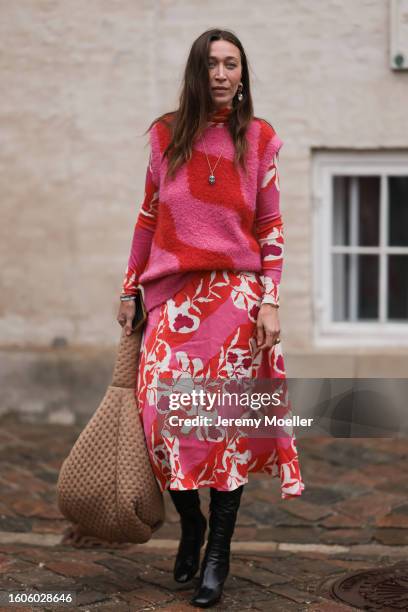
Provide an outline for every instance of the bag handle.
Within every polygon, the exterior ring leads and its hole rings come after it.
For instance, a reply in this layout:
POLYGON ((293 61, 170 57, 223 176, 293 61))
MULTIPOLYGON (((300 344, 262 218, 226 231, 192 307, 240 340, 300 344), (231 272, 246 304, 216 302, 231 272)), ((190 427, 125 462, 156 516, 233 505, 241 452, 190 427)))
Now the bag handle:
POLYGON ((137 330, 133 331, 130 335, 126 335, 125 328, 122 328, 122 331, 113 372, 112 382, 112 386, 128 388, 136 388, 136 379, 138 368, 140 349, 143 331, 143 327, 139 327, 137 330))

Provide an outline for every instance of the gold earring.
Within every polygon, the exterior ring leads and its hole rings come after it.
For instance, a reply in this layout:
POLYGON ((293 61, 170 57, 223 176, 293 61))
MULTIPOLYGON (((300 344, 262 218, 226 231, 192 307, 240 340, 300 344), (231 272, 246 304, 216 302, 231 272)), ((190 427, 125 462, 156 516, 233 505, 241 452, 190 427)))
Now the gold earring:
POLYGON ((240 85, 241 88, 237 96, 239 102, 241 102, 243 98, 242 89, 243 89, 242 82, 240 85))

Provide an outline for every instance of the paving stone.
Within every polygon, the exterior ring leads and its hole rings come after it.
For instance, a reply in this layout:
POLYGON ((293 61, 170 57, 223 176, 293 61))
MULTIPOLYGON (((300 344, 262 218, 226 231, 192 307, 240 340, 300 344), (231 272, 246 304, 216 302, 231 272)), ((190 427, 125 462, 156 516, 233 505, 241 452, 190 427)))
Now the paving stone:
POLYGON ((376 485, 375 488, 378 493, 384 492, 389 493, 397 493, 403 495, 406 499, 408 496, 408 478, 406 478, 399 473, 398 478, 386 480, 376 485))
POLYGON ((153 534, 152 540, 157 539, 179 539, 181 535, 180 525, 176 524, 165 523, 160 529, 153 534))
POLYGON ((152 566, 153 567, 169 573, 174 571, 173 570, 175 561, 175 557, 167 557, 163 558, 160 558, 155 560, 151 562, 152 566))
POLYGON ((235 552, 235 558, 248 562, 252 562, 256 564, 270 563, 272 559, 274 563, 278 563, 281 559, 285 559, 292 558, 293 554, 287 551, 278 550, 274 550, 273 555, 269 552, 258 551, 254 553, 249 554, 244 552, 235 552))
POLYGON ((258 480, 258 486, 255 487, 254 483, 250 488, 246 483, 243 495, 241 499, 240 509, 242 508, 244 516, 247 509, 250 509, 254 501, 260 501, 265 502, 275 511, 279 512, 281 509, 280 498, 277 494, 276 489, 271 490, 270 486, 268 489, 262 488, 258 480))
POLYGON ((339 476, 339 480, 331 486, 332 490, 341 496, 345 500, 356 497, 359 495, 362 495, 371 493, 373 486, 369 482, 359 483, 355 483, 345 482, 343 479, 345 475, 339 476))
POLYGON ((25 571, 16 573, 12 571, 7 574, 19 584, 23 586, 34 586, 39 589, 46 584, 63 585, 71 581, 60 575, 55 574, 42 568, 33 567, 33 568, 25 571))
POLYGON ((283 584, 288 582, 289 578, 263 569, 257 565, 235 561, 230 562, 230 572, 235 578, 238 577, 264 587, 268 587, 275 584, 283 584))
POLYGON ((13 555, 17 555, 24 550, 24 547, 14 544, 3 543, 2 545, 0 542, 0 553, 8 554, 13 555))
POLYGON ((375 439, 363 438, 359 439, 360 445, 366 447, 375 449, 380 452, 388 453, 392 452, 392 455, 396 456, 400 455, 406 458, 407 454, 407 438, 377 438, 375 439))
POLYGON ((315 543, 319 538, 320 529, 317 527, 312 526, 307 528, 303 527, 263 527, 259 532, 263 534, 261 540, 266 541, 286 542, 287 541, 301 543, 315 543))
POLYGON ((4 574, 5 572, 10 573, 20 572, 28 571, 35 567, 33 564, 17 558, 8 557, 0 553, 0 574, 4 574))
POLYGON ((320 598, 315 597, 314 595, 308 592, 299 590, 292 586, 288 583, 283 585, 274 585, 267 589, 276 594, 280 595, 296 603, 303 604, 308 604, 319 601, 320 598))
POLYGON ((362 465, 355 473, 359 473, 364 477, 372 478, 374 483, 379 483, 384 480, 395 479, 401 479, 401 474, 408 474, 407 456, 406 449, 403 456, 389 463, 379 465, 375 464, 362 465))
POLYGON ((343 439, 336 439, 325 448, 325 456, 327 461, 336 465, 340 465, 343 468, 359 469, 363 465, 372 464, 379 465, 388 463, 393 461, 397 461, 399 457, 394 452, 390 443, 383 451, 376 447, 373 440, 367 445, 361 443, 359 439, 343 439))
POLYGON ((351 516, 358 516, 363 521, 370 519, 374 522, 377 516, 387 514, 391 511, 392 507, 405 501, 401 495, 397 494, 383 493, 379 495, 374 492, 373 493, 359 496, 341 502, 335 505, 335 510, 351 516))
POLYGON ((11 568, 11 566, 15 565, 19 561, 16 559, 14 559, 10 557, 0 553, 0 575, 3 574, 11 568))
POLYGON ((363 525, 360 517, 356 516, 352 516, 348 515, 338 512, 324 519, 323 521, 319 521, 320 525, 327 528, 339 528, 358 527, 362 527, 363 525))
MULTIPOLYGON (((112 587, 116 589, 117 592, 128 592, 140 587, 143 581, 139 580, 138 575, 132 576, 118 574, 112 574, 108 577, 96 576, 97 579, 102 585, 106 579, 112 587)), ((94 578, 90 578, 90 580, 94 580, 94 578)))
POLYGON ((289 578, 292 579, 296 578, 298 581, 307 580, 337 571, 336 569, 325 556, 314 558, 311 554, 305 555, 292 555, 288 558, 279 560, 272 559, 268 559, 258 564, 263 568, 289 578))
POLYGON ((134 562, 123 558, 110 556, 103 559, 98 560, 96 565, 101 566, 110 570, 115 573, 119 572, 130 576, 135 575, 140 571, 141 565, 134 562))
POLYGON ((408 528, 408 504, 405 503, 393 508, 390 513, 380 516, 376 518, 375 523, 378 527, 392 527, 405 529, 408 528))
POLYGON ((238 541, 252 541, 258 539, 257 530, 257 526, 244 526, 237 524, 237 525, 234 531, 234 539, 238 541))
POLYGON ((374 560, 389 557, 408 557, 408 546, 391 546, 374 543, 370 543, 369 545, 361 544, 351 546, 349 551, 352 558, 361 558, 360 555, 364 555, 374 560))
MULTIPOLYGON (((33 608, 30 606, 31 607, 21 606, 19 605, 18 607, 14 606, 12 608, 10 607, 6 607, 0 606, 0 612, 11 612, 12 609, 17 611, 20 612, 33 612, 33 608)), ((38 612, 43 612, 45 608, 41 608, 36 606, 35 611, 38 612)))
MULTIPOLYGON (((10 506, 0 501, 0 518, 10 517, 14 517, 15 513, 10 506)), ((3 486, 1 486, 1 492, 3 496, 3 486)))
MULTIPOLYGON (((177 602, 166 604, 165 610, 168 612, 192 612, 193 609, 199 610, 187 602, 177 601, 177 602)), ((212 607, 211 609, 215 609, 217 608, 212 607)))
MULTIPOLYGON (((171 590, 176 590, 178 583, 174 582, 173 576, 166 572, 162 572, 154 568, 150 568, 138 575, 139 581, 146 583, 150 585, 155 585, 164 589, 171 590)), ((180 589, 184 587, 184 585, 180 585, 180 589)))
POLYGON ((272 598, 272 595, 270 598, 264 601, 255 602, 255 606, 253 609, 257 611, 264 612, 302 612, 307 609, 299 606, 299 604, 291 602, 282 598, 272 598))
POLYGON ((69 549, 60 550, 38 547, 20 547, 17 551, 20 558, 38 563, 45 563, 49 561, 61 561, 62 558, 68 561, 95 561, 106 557, 108 553, 90 550, 81 550, 69 549))
POLYGON ((408 545, 408 530, 404 529, 392 528, 380 528, 374 530, 373 535, 374 539, 382 544, 391 546, 395 546, 408 545))
POLYGON ((55 486, 57 483, 59 473, 59 469, 57 470, 51 469, 47 466, 43 468, 41 464, 34 469, 34 473, 41 481, 46 482, 49 486, 51 485, 55 486))
POLYGON ((163 609, 167 609, 165 606, 174 601, 176 601, 180 594, 178 593, 176 598, 174 594, 169 592, 159 591, 159 589, 152 589, 152 593, 144 592, 142 588, 138 588, 132 591, 124 592, 121 591, 118 595, 120 599, 127 602, 130 606, 130 610, 134 610, 163 609))
POLYGON ((111 597, 119 591, 118 586, 110 581, 105 578, 107 577, 97 576, 86 576, 72 579, 74 585, 73 590, 79 593, 91 591, 104 593, 107 597, 111 597))
MULTIPOLYGON (((137 612, 134 610, 130 610, 128 604, 120 600, 119 597, 114 597, 102 602, 98 602, 89 604, 85 604, 85 606, 82 606, 82 610, 86 611, 87 610, 91 611, 92 610, 111 612, 137 612)), ((60 609, 63 610, 63 608, 60 609)))
MULTIPOLYGON (((76 600, 78 606, 83 606, 89 604, 106 601, 110 598, 106 593, 90 590, 82 590, 81 592, 77 593, 76 600)), ((67 608, 61 608, 62 610, 67 608)))
MULTIPOLYGON (((353 560, 349 559, 345 560, 333 559, 332 561, 333 565, 337 566, 339 571, 338 575, 334 574, 326 577, 327 581, 331 583, 332 582, 340 577, 342 573, 349 573, 367 570, 373 568, 374 566, 378 568, 382 563, 379 561, 373 562, 373 560, 368 560, 364 561, 360 560, 353 560)), ((323 592, 318 591, 318 594, 323 596, 323 592)), ((329 593, 324 595, 330 599, 329 593)), ((321 581, 321 586, 324 583, 321 581)))
POLYGON ((41 499, 29 498, 22 498, 13 502, 12 507, 16 514, 26 517, 41 517, 51 519, 63 518, 61 514, 56 507, 47 503, 41 499))
POLYGON ((268 525, 287 527, 294 526, 310 526, 310 520, 302 518, 294 512, 290 512, 287 505, 286 507, 271 506, 269 502, 262 502, 260 505, 259 501, 257 506, 253 504, 248 506, 246 510, 240 508, 238 525, 250 526, 261 527, 266 526, 264 520, 265 505, 266 505, 269 518, 268 525), (262 513, 258 513, 260 508, 262 513))
POLYGON ((32 532, 35 533, 48 533, 57 534, 62 536, 67 524, 64 520, 51 520, 43 518, 33 518, 31 522, 32 532))
MULTIPOLYGON (((147 604, 156 606, 171 602, 176 598, 174 593, 162 591, 158 589, 146 587, 141 587, 126 593, 120 593, 120 598, 126 601, 130 604, 140 604, 141 602, 145 605, 147 604)), ((179 596, 178 592, 177 596, 179 596)))
POLYGON ((59 561, 55 560, 46 562, 45 567, 58 574, 69 577, 93 576, 102 575, 110 576, 112 574, 99 564, 96 564, 91 562, 69 561, 61 558, 59 561))
POLYGON ((334 601, 330 601, 324 602, 322 601, 317 604, 313 604, 307 608, 309 612, 339 612, 343 611, 345 612, 349 612, 354 609, 349 606, 338 603, 334 601))
POLYGON ((316 506, 316 505, 299 499, 296 504, 291 505, 287 510, 288 513, 296 517, 301 517, 299 518, 305 519, 304 523, 313 521, 317 521, 329 516, 333 513, 332 512, 329 507, 316 506))
POLYGON ((321 457, 322 457, 323 449, 319 449, 319 455, 317 456, 313 454, 315 449, 312 451, 307 453, 308 459, 302 467, 302 474, 304 471, 305 477, 313 478, 317 472, 319 475, 319 482, 326 485, 332 486, 333 482, 336 482, 342 474, 347 473, 348 469, 342 465, 330 463, 329 461, 322 462, 321 457))
POLYGON ((319 539, 322 543, 329 544, 342 544, 346 545, 351 544, 366 543, 370 542, 372 538, 372 534, 371 530, 353 529, 333 529, 325 531, 320 534, 319 539))
POLYGON ((280 599, 280 597, 272 594, 268 589, 250 582, 246 582, 233 576, 224 589, 225 597, 225 602, 229 605, 233 605, 241 603, 262 601, 280 599))
POLYGON ((337 491, 333 488, 329 489, 326 487, 321 487, 310 485, 308 489, 306 494, 306 489, 300 501, 305 502, 311 504, 315 504, 330 507, 334 504, 348 498, 347 496, 337 491))
POLYGON ((2 471, 2 480, 7 483, 8 483, 14 487, 19 486, 28 486, 30 490, 30 493, 43 493, 49 489, 49 485, 40 479, 36 478, 33 474, 33 472, 26 469, 11 467, 3 464, 1 467, 2 471))
POLYGON ((31 532, 31 523, 27 519, 15 516, 2 517, 1 515, 0 520, 0 532, 31 532))

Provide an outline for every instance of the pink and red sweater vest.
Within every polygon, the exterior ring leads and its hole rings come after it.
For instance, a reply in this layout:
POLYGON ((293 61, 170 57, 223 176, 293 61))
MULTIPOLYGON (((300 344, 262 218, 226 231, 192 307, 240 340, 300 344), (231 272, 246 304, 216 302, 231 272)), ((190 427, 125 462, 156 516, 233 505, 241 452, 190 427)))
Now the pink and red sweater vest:
POLYGON ((211 114, 204 135, 194 144, 192 158, 178 169, 172 180, 165 180, 168 160, 161 157, 171 137, 165 122, 157 122, 150 131, 150 155, 146 175, 144 199, 135 224, 130 254, 122 287, 122 294, 133 294, 142 289, 145 304, 148 311, 175 294, 195 271, 222 269, 259 272, 264 286, 263 303, 279 304, 279 286, 282 270, 284 238, 279 199, 280 192, 277 164, 277 155, 283 143, 268 123, 261 119, 253 118, 246 133, 248 143, 246 176, 241 167, 235 168, 233 164, 234 148, 226 123, 231 109, 222 109, 211 114), (222 152, 214 173, 217 180, 212 185, 208 182, 210 172, 205 152, 213 169, 222 152))

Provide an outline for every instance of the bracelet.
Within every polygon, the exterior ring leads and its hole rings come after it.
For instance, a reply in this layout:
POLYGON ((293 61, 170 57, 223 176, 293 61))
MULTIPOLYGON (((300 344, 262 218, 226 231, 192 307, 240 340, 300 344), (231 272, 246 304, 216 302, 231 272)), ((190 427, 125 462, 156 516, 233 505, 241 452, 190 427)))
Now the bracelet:
POLYGON ((268 305, 273 307, 274 308, 278 309, 279 307, 279 305, 266 302, 267 303, 261 303, 261 305, 268 305))
POLYGON ((135 301, 137 298, 137 296, 133 295, 128 295, 124 294, 120 296, 120 301, 124 302, 127 301, 135 301))

